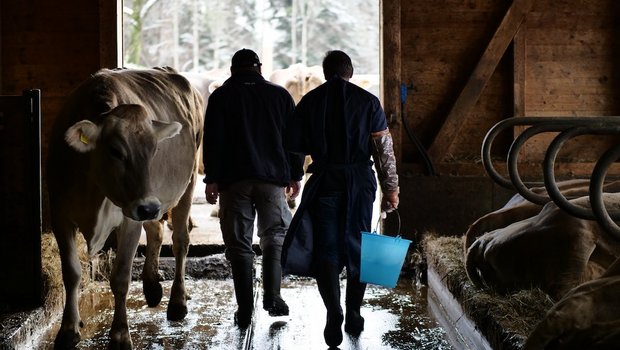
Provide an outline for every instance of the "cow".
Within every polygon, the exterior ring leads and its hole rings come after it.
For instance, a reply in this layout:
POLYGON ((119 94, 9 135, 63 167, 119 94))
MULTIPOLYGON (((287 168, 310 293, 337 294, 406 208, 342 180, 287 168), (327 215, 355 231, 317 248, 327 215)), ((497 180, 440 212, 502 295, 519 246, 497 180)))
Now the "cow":
POLYGON ((110 282, 115 301, 114 316, 110 331, 110 348, 130 349, 132 344, 127 321, 126 298, 131 276, 132 262, 143 226, 147 235, 147 255, 143 273, 144 292, 149 305, 157 305, 162 298, 158 277, 157 268, 162 229, 159 220, 170 208, 174 224, 173 249, 176 260, 175 275, 167 311, 168 320, 182 320, 187 313, 187 296, 184 283, 185 261, 189 245, 188 219, 197 172, 197 150, 202 139, 203 125, 203 99, 186 79, 170 68, 163 67, 150 69, 102 69, 81 84, 71 93, 54 124, 49 144, 48 161, 46 166, 52 229, 59 247, 66 298, 61 325, 55 340, 55 348, 73 348, 80 340, 80 318, 78 304, 81 270, 76 248, 76 233, 81 232, 87 243, 88 252, 91 256, 100 250, 112 231, 116 234, 117 250, 110 282))
POLYGON ((538 323, 525 342, 522 350, 563 349, 620 349, 620 286, 620 260, 616 260, 600 278, 584 283, 572 289, 546 313, 545 317, 538 323))
MULTIPOLYGON (((556 206, 552 201, 543 206, 539 213, 535 215, 485 233, 476 239, 467 250, 465 265, 468 277, 478 287, 488 286, 502 292, 535 287, 539 287, 557 301, 570 289, 581 283, 597 278, 620 256, 620 244, 612 237, 595 221, 580 219, 572 216, 556 206)), ((620 193, 603 193, 605 204, 611 205, 620 199, 620 193)), ((575 205, 589 207, 589 196, 569 200, 575 205)))
MULTIPOLYGON (((519 194, 515 194, 502 208, 483 216, 470 225, 470 226, 465 234, 464 247, 465 252, 478 237, 485 233, 496 229, 505 227, 513 223, 533 216, 539 213, 542 209, 542 205, 530 202, 519 194)), ((563 195, 568 198, 574 198, 587 195, 589 192, 589 180, 583 179, 565 180, 557 183, 558 188, 563 195)), ((534 187, 529 190, 537 195, 547 195, 546 187, 534 187)), ((608 185, 606 189, 611 190, 608 185)))
MULTIPOLYGON (((216 89, 223 84, 223 82, 230 76, 230 72, 226 69, 216 68, 203 72, 180 72, 180 74, 186 78, 192 86, 198 90, 202 97, 203 101, 203 115, 205 114, 210 94, 216 89)), ((204 174, 204 171, 202 159, 202 149, 199 149, 198 153, 199 157, 199 174, 204 174)))
POLYGON ((308 67, 301 63, 297 63, 286 68, 274 70, 270 75, 268 80, 273 83, 284 87, 292 96, 296 105, 306 93, 322 84, 325 81, 322 67, 317 65, 308 67))

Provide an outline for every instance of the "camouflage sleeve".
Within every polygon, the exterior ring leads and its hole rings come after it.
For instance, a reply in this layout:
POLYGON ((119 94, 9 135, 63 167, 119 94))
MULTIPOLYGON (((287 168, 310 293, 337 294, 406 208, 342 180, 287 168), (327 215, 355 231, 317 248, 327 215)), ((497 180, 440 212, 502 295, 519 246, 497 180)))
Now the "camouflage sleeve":
POLYGON ((398 191, 398 176, 396 168, 396 161, 393 148, 393 141, 388 129, 384 130, 384 131, 372 134, 371 145, 372 156, 376 166, 381 189, 383 193, 398 191))

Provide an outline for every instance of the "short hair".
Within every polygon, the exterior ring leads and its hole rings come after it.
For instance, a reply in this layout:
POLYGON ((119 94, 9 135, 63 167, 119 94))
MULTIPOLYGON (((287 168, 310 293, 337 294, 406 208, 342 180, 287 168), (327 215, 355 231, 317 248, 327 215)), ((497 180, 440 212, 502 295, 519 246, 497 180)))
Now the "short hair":
POLYGON ((350 58, 345 52, 338 50, 332 50, 328 52, 327 51, 322 64, 325 78, 327 80, 331 78, 336 75, 340 77, 348 79, 352 77, 353 73, 353 66, 350 58))

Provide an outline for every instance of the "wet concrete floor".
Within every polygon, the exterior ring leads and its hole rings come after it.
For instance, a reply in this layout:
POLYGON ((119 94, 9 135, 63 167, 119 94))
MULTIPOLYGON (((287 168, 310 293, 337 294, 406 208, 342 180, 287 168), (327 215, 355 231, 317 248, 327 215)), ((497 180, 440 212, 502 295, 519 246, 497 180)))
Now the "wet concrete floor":
MULTIPOLYGON (((292 310, 289 316, 271 317, 261 307, 260 286, 256 298, 256 309, 252 326, 247 330, 241 330, 234 325, 233 314, 236 308, 232 280, 195 279, 187 280, 188 291, 192 298, 188 303, 189 312, 184 320, 174 322, 166 320, 166 309, 171 281, 163 281, 165 293, 161 304, 154 308, 147 307, 142 294, 141 282, 132 282, 128 299, 128 317, 134 349, 210 349, 219 350, 242 349, 264 350, 279 349, 327 349, 322 336, 325 319, 325 310, 314 280, 290 277, 283 281, 282 294, 292 310)), ((365 328, 359 338, 352 338, 345 334, 340 350, 363 350, 411 349, 430 350, 453 349, 446 340, 444 331, 432 317, 428 315, 426 287, 416 288, 407 280, 401 280, 395 290, 369 285, 361 312, 366 319, 365 328)), ((85 326, 82 330, 82 340, 78 346, 79 349, 106 349, 108 340, 108 333, 113 313, 113 299, 107 282, 98 282, 82 295, 80 310, 85 326)), ((43 337, 36 350, 53 349, 53 339, 60 325, 58 320, 43 337)))

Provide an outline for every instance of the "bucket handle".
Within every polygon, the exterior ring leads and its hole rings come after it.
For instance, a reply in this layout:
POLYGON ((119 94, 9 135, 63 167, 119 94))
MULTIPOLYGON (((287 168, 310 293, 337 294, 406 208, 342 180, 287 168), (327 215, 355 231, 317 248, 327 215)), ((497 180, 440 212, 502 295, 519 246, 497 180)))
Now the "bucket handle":
MULTIPOLYGON (((380 215, 375 228, 374 233, 379 234, 379 225, 382 219, 385 219, 387 216, 387 212, 383 211, 380 214, 380 215)), ((394 212, 397 214, 398 222, 397 238, 401 237, 400 233, 401 227, 401 219, 399 213, 397 209, 394 209, 390 212, 394 212)))

